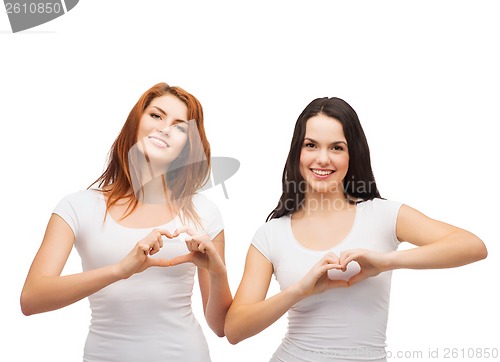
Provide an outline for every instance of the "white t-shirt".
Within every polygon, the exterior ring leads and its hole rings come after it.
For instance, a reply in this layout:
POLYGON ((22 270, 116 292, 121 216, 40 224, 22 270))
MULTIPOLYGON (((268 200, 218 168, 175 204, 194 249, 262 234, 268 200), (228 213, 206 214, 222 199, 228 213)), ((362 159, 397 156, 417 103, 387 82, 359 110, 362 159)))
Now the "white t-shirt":
MULTIPOLYGON (((385 272, 347 288, 335 288, 306 298, 295 304, 288 312, 288 331, 281 345, 274 355, 272 361, 331 361, 362 360, 385 361, 386 331, 389 303, 391 272, 385 272)), ((274 274, 282 290, 297 282, 330 250, 337 255, 346 250, 361 248, 382 252, 389 252, 397 249, 399 242, 396 236, 396 221, 401 203, 379 199, 359 203, 356 207, 356 214, 352 228, 347 236, 332 249, 320 251, 306 248, 297 241, 292 232, 290 215, 270 220, 258 229, 252 241, 253 245, 273 264, 274 274)))
MULTIPOLYGON (((83 360, 87 362, 123 362, 210 361, 209 350, 200 326, 192 313, 191 299, 196 267, 191 263, 166 268, 152 267, 125 280, 121 280, 106 287, 88 297, 92 314, 83 360)), ((118 262, 130 252, 137 242, 151 232, 153 228, 130 228, 118 225, 108 213, 105 222, 104 217, 106 213, 105 200, 102 194, 95 190, 85 190, 68 195, 59 202, 54 211, 66 221, 75 234, 75 246, 81 258, 83 271, 94 269, 118 262)), ((215 204, 202 195, 196 193, 193 197, 193 202, 206 233, 213 239, 223 230, 222 218, 215 204)), ((189 253, 181 234, 178 238, 166 240, 162 249, 152 257, 171 259, 176 256, 189 253)), ((167 224, 156 226, 172 232, 181 225, 180 219, 176 218, 167 224)))

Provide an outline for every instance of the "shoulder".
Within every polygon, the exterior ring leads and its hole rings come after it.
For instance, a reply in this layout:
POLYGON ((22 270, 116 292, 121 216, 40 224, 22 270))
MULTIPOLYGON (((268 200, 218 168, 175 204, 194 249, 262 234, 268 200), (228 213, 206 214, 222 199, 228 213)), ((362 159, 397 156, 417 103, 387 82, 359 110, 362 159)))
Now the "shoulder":
POLYGON ((224 229, 224 225, 222 216, 220 211, 216 204, 205 196, 197 193, 193 195, 192 200, 193 205, 202 227, 207 234, 213 239, 224 229))
POLYGON ((403 204, 402 202, 397 201, 378 198, 374 198, 374 199, 361 202, 358 204, 365 209, 371 211, 378 213, 389 212, 389 213, 396 212, 400 209, 403 204))
POLYGON ((286 215, 279 218, 275 218, 268 221, 263 224, 257 229, 256 234, 257 235, 269 235, 278 232, 278 233, 282 232, 289 222, 290 215, 286 215))
POLYGON ((62 198, 53 210, 53 213, 56 214, 66 221, 66 222, 72 229, 75 235, 77 235, 81 227, 87 224, 89 220, 93 220, 102 208, 100 205, 102 205, 103 196, 98 190, 81 190, 67 195, 62 198))
POLYGON ((79 203, 86 202, 90 200, 97 200, 102 197, 102 195, 100 191, 93 189, 89 189, 91 190, 81 190, 67 194, 61 198, 61 202, 79 203))
POLYGON ((286 215, 279 218, 269 220, 258 228, 253 237, 251 243, 262 255, 272 263, 276 263, 276 258, 283 254, 283 249, 288 243, 282 241, 287 240, 287 225, 289 225, 290 220, 290 216, 286 215))
POLYGON ((397 201, 376 198, 372 200, 362 202, 358 205, 360 208, 363 222, 366 227, 381 231, 390 233, 391 236, 394 236, 396 231, 396 226, 399 216, 400 210, 404 203, 397 201))
POLYGON ((102 193, 98 190, 81 190, 68 194, 61 198, 56 207, 55 210, 68 209, 75 211, 85 209, 89 207, 94 207, 100 203, 104 199, 102 193))

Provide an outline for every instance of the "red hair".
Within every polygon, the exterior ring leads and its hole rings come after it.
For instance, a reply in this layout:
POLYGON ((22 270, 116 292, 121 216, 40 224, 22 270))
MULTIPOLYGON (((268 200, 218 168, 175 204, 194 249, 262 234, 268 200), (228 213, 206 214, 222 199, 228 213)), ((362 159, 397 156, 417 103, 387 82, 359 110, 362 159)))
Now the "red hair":
POLYGON ((107 166, 101 176, 89 186, 89 188, 96 184, 107 197, 106 206, 107 210, 122 199, 128 199, 130 203, 123 218, 131 214, 136 207, 138 202, 134 195, 128 158, 130 149, 137 143, 138 132, 140 120, 145 110, 155 98, 169 94, 175 96, 187 106, 187 113, 188 119, 196 124, 196 130, 193 126, 188 128, 188 140, 179 158, 170 165, 173 171, 166 170, 166 176, 167 184, 171 193, 170 199, 175 213, 181 211, 181 217, 194 221, 199 224, 199 219, 192 203, 192 196, 207 182, 210 168, 210 146, 206 137, 203 120, 203 110, 199 101, 192 95, 180 87, 172 87, 165 83, 158 83, 145 92, 131 110, 126 121, 111 148, 108 157, 107 166))

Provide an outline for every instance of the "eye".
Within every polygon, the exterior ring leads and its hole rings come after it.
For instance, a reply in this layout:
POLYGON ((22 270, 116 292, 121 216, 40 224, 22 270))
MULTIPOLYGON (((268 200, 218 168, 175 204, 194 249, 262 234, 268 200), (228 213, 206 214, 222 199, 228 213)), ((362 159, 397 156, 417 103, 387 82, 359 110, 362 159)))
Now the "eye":
POLYGON ((315 144, 310 142, 306 142, 304 145, 305 148, 314 148, 315 146, 315 144))
POLYGON ((182 125, 178 123, 176 124, 174 124, 173 127, 178 130, 184 133, 186 133, 187 130, 186 130, 185 126, 182 125))
POLYGON ((331 148, 335 151, 343 151, 344 149, 342 146, 338 145, 334 146, 331 148))
POLYGON ((152 113, 150 114, 151 118, 158 120, 159 120, 163 119, 160 117, 162 116, 156 113, 152 113))

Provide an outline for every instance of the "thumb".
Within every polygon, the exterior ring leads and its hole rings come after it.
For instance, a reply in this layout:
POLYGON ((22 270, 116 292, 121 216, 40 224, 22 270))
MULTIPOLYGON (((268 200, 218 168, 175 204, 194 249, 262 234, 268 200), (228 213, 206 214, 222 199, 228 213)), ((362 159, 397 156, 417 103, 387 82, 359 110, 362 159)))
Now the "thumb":
POLYGON ((349 286, 351 286, 367 278, 365 274, 364 275, 363 271, 362 271, 358 273, 350 278, 348 281, 349 286))
POLYGON ((175 257, 169 261, 170 264, 168 265, 173 266, 189 262, 193 262, 193 255, 194 254, 190 253, 188 254, 187 254, 175 257))
POLYGON ((162 267, 167 267, 171 266, 171 262, 169 260, 160 258, 149 258, 149 261, 151 266, 162 267))

